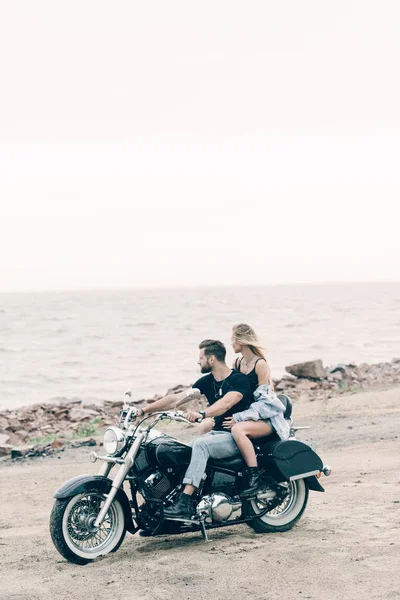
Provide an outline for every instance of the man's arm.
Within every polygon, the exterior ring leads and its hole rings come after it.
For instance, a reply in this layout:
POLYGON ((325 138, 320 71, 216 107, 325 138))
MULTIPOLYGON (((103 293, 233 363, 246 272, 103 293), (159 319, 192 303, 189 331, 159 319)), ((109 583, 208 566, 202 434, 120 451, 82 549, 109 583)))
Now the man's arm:
MULTIPOLYGON (((232 391, 227 393, 224 397, 219 400, 212 405, 207 407, 203 414, 205 413, 204 418, 213 417, 222 415, 226 412, 233 406, 239 402, 243 398, 243 394, 239 392, 232 391)), ((187 419, 193 422, 197 419, 201 418, 201 414, 195 411, 190 411, 185 415, 187 419)))
POLYGON ((180 406, 192 399, 201 397, 200 391, 196 388, 188 388, 188 389, 176 394, 171 394, 164 397, 156 401, 141 408, 142 414, 150 414, 156 412, 167 410, 180 406))

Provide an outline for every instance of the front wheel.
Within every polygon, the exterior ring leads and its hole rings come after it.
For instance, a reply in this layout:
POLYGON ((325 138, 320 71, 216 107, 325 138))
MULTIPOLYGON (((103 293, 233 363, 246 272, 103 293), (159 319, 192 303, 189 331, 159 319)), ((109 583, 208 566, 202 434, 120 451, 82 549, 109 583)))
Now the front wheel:
POLYGON ((94 523, 107 495, 97 490, 91 490, 66 499, 57 499, 54 504, 50 519, 50 531, 53 542, 60 554, 69 561, 81 565, 86 564, 101 556, 117 550, 124 538, 126 533, 123 509, 119 501, 114 499, 100 527, 95 527, 94 523))
MULTIPOLYGON (((309 490, 307 485, 303 479, 299 479, 289 483, 289 492, 281 504, 280 504, 260 518, 255 518, 248 523, 256 532, 260 533, 279 532, 283 532, 291 529, 300 518, 306 508, 309 490)), ((249 516, 256 515, 264 510, 267 505, 262 501, 254 499, 248 501, 248 512, 249 516)))

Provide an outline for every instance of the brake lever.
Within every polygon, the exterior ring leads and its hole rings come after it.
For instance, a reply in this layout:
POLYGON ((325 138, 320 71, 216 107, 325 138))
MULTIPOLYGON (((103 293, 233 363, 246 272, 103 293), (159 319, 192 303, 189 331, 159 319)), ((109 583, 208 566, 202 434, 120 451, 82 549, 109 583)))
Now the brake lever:
POLYGON ((177 411, 173 413, 174 419, 174 420, 186 423, 187 424, 191 425, 195 424, 184 417, 184 413, 181 411, 177 411))

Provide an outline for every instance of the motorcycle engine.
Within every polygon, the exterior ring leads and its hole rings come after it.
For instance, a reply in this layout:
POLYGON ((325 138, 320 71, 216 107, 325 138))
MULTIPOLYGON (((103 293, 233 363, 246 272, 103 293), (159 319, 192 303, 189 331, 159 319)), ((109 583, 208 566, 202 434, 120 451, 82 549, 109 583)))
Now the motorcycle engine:
POLYGON ((204 496, 198 504, 196 508, 196 513, 199 518, 205 518, 206 522, 214 522, 212 521, 223 522, 237 517, 236 513, 241 509, 242 505, 240 500, 236 501, 230 498, 226 495, 222 493, 216 493, 210 495, 204 496))
POLYGON ((163 474, 158 471, 152 474, 145 480, 146 488, 146 492, 152 497, 157 499, 161 499, 172 490, 172 485, 168 478, 163 474))

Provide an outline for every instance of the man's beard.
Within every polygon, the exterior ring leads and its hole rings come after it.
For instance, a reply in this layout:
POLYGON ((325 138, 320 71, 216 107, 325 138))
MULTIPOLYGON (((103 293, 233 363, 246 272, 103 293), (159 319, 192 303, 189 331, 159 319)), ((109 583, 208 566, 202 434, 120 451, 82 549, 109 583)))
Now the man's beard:
POLYGON ((212 368, 208 363, 202 367, 201 368, 201 373, 204 374, 210 373, 212 370, 212 368))

